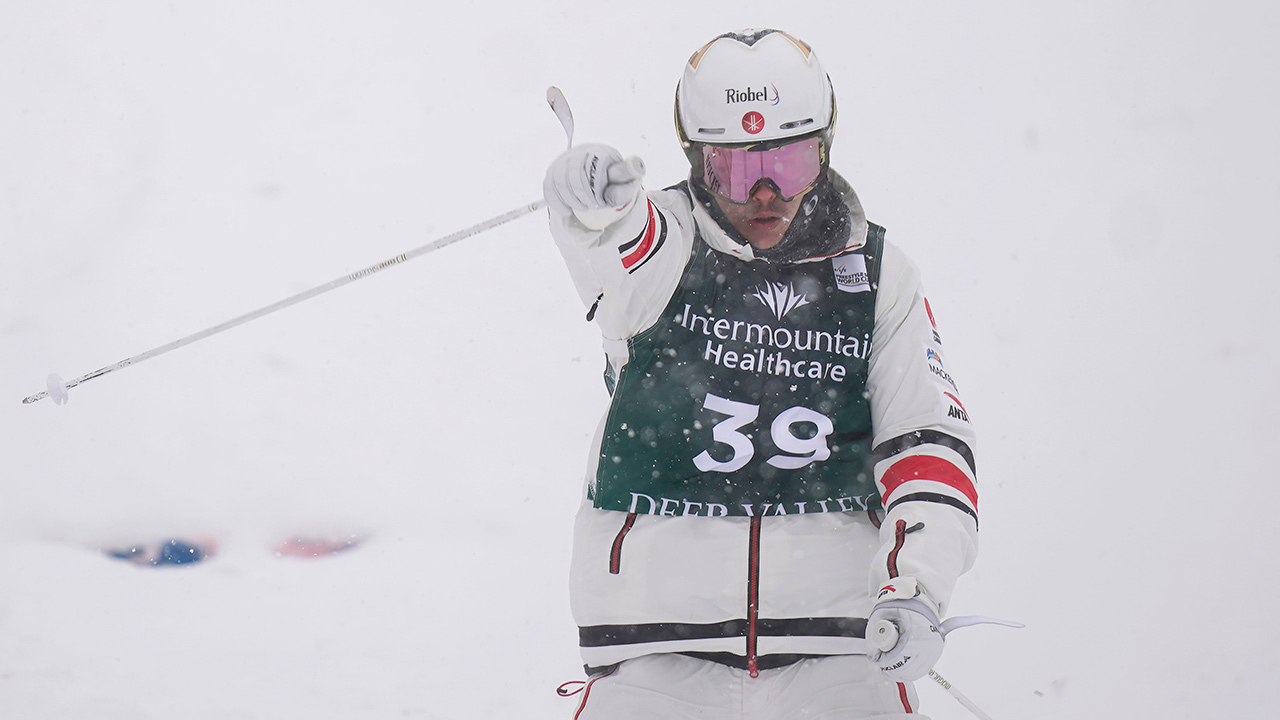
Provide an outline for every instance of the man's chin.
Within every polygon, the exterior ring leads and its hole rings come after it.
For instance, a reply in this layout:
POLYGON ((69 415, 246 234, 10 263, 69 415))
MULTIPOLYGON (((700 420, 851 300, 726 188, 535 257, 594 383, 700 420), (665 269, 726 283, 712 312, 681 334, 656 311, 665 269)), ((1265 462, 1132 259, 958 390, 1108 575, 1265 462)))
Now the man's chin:
POLYGON ((748 222, 749 233, 744 233, 745 237, 754 248, 767 250, 777 245, 785 234, 786 222, 783 218, 770 218, 762 220, 753 220, 748 222))
POLYGON ((751 246, 757 250, 769 250, 776 246, 781 240, 781 236, 777 236, 771 234, 761 237, 753 237, 749 236, 746 238, 751 246))

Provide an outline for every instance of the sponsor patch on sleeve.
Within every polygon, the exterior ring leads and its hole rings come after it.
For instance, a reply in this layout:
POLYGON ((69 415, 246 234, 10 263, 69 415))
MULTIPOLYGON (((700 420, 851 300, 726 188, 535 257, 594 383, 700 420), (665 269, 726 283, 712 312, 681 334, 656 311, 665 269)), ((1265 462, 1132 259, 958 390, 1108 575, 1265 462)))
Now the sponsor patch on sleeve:
POLYGON ((937 324, 927 297, 923 298, 924 306, 930 322, 934 342, 940 345, 942 343, 940 335, 938 331, 937 324))
POLYGON ((941 352, 927 344, 924 347, 928 369, 936 381, 948 388, 953 392, 958 392, 958 388, 943 363, 941 352))
POLYGON ((946 410, 945 420, 950 423, 965 426, 971 426, 972 424, 968 413, 955 392, 943 391, 944 405, 947 409, 946 410))

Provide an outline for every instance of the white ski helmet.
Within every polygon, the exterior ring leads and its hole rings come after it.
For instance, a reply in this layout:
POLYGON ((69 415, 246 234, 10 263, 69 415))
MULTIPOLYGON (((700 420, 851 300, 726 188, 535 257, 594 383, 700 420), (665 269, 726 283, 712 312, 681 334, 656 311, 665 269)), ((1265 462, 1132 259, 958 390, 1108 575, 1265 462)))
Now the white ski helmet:
POLYGON ((676 123, 678 135, 695 171, 702 167, 698 145, 745 145, 772 144, 781 139, 820 136, 829 153, 837 113, 831 83, 809 44, 776 29, 748 29, 718 36, 690 57, 676 90, 676 123))

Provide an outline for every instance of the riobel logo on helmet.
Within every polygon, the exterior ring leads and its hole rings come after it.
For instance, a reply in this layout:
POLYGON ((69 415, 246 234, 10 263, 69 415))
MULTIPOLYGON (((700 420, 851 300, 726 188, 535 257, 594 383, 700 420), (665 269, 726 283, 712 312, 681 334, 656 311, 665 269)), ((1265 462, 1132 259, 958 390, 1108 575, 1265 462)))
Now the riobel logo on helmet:
POLYGON ((758 89, 750 88, 743 90, 729 88, 725 89, 726 97, 726 104, 733 104, 747 102, 767 102, 776 106, 780 101, 780 96, 775 85, 771 85, 767 87, 762 86, 758 89))

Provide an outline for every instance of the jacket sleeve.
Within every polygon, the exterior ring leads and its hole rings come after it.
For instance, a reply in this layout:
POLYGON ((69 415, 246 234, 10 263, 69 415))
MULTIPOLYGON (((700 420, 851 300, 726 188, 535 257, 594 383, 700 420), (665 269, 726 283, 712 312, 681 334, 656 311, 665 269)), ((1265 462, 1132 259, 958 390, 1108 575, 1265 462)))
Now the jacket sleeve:
POLYGON ((871 566, 870 589, 875 600, 918 598, 944 618, 956 580, 972 566, 976 555, 978 526, 974 429, 945 361, 940 338, 916 268, 898 248, 886 242, 878 291, 868 385, 873 418, 875 480, 887 513, 880 529, 881 546, 871 566))
POLYGON ((641 195, 619 211, 607 210, 612 216, 597 215, 587 218, 550 214, 550 230, 569 270, 580 297, 601 329, 607 349, 612 341, 624 341, 653 325, 674 292, 688 259, 693 237, 692 220, 686 195, 675 189, 641 195))

